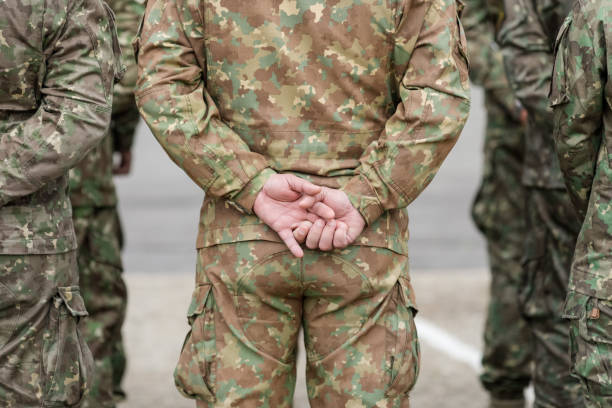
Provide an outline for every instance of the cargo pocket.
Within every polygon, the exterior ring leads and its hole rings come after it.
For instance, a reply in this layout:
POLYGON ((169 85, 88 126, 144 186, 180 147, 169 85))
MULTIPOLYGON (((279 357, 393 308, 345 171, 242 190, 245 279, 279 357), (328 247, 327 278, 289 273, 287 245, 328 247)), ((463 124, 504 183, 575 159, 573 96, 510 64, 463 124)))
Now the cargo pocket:
POLYGON ((612 347, 612 335, 609 330, 610 322, 612 322, 612 303, 589 296, 574 292, 569 292, 565 303, 563 317, 572 321, 570 327, 570 335, 571 341, 570 352, 572 364, 572 373, 583 381, 588 389, 598 388, 612 383, 610 375, 612 368, 610 363, 609 354, 612 347))
POLYGON ((52 299, 52 304, 50 308, 48 328, 44 336, 43 345, 42 364, 45 406, 52 407, 61 407, 78 405, 84 396, 89 384, 93 370, 93 359, 90 351, 77 328, 79 319, 87 314, 78 286, 70 286, 68 287, 59 287, 57 293, 52 299))
POLYGON ((29 111, 38 108, 38 101, 40 97, 38 83, 38 68, 42 62, 38 58, 31 61, 28 61, 13 67, 0 69, 0 81, 3 85, 3 89, 0 92, 0 110, 6 110, 29 111))
POLYGON ((409 281, 401 277, 396 284, 385 317, 386 338, 385 343, 385 358, 387 370, 388 387, 385 396, 393 398, 406 394, 412 389, 418 376, 420 357, 420 353, 414 318, 417 311, 413 297, 413 291, 409 281))
POLYGON ((215 372, 216 368, 215 359, 216 354, 215 347, 216 347, 214 313, 214 301, 212 291, 212 285, 208 284, 196 287, 193 294, 191 304, 188 311, 188 318, 191 328, 185 339, 174 374, 175 384, 179 392, 186 397, 211 402, 215 401, 213 385, 215 380, 215 372))

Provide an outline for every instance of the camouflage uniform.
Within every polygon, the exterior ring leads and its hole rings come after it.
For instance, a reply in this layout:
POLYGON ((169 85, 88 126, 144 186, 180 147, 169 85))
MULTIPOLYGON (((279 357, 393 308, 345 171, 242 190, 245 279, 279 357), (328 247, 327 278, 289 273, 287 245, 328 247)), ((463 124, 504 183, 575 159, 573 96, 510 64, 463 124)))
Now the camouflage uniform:
POLYGON ((139 40, 139 75, 136 96, 141 114, 172 159, 206 192, 198 234, 199 262, 196 287, 189 313, 191 326, 174 376, 178 387, 185 394, 198 399, 198 406, 290 407, 295 380, 296 335, 303 321, 308 357, 307 382, 312 406, 408 407, 407 395, 418 373, 418 345, 412 319, 415 312, 407 260, 408 219, 405 207, 426 187, 455 142, 469 111, 469 88, 464 43, 454 0, 399 1, 346 1, 266 0, 250 3, 226 0, 149 0, 139 40), (292 258, 278 236, 253 214, 253 204, 266 179, 276 172, 290 172, 324 186, 343 189, 369 225, 351 247, 330 252, 308 251, 303 259, 292 258))
POLYGON ((16 1, 9 5, 5 2, 0 5, 0 163, 0 406, 5 407, 64 407, 78 404, 87 389, 92 370, 92 356, 77 327, 78 320, 87 314, 79 289, 71 206, 67 195, 68 171, 104 136, 110 121, 116 42, 111 11, 103 2, 96 0, 16 1))
POLYGON ((484 169, 482 181, 472 209, 473 219, 487 240, 491 278, 490 298, 484 336, 483 371, 481 382, 490 393, 492 406, 496 404, 507 404, 512 400, 516 406, 523 406, 523 390, 530 383, 531 361, 531 342, 528 326, 521 314, 517 299, 523 276, 521 261, 526 234, 525 225, 525 189, 521 183, 521 177, 524 149, 524 129, 520 122, 521 105, 514 96, 504 70, 501 52, 494 40, 501 9, 484 0, 469 0, 462 16, 467 38, 471 64, 470 79, 485 89, 485 104, 487 111, 487 121, 484 148, 484 169))
POLYGON ((561 310, 566 294, 572 256, 579 227, 579 223, 564 185, 552 139, 553 127, 553 115, 547 99, 552 73, 555 37, 571 4, 571 0, 505 0, 505 19, 499 33, 499 39, 503 47, 506 70, 515 94, 529 113, 522 181, 527 188, 527 234, 524 260, 525 276, 520 296, 523 313, 527 319, 532 333, 535 368, 533 378, 536 395, 535 407, 583 407, 583 402, 578 383, 569 373, 569 326, 561 317, 561 310))
POLYGON ((134 0, 112 0, 107 2, 115 13, 119 42, 122 53, 122 63, 127 69, 121 81, 114 87, 113 108, 109 135, 80 163, 70 171, 70 197, 73 207, 74 224, 79 248, 78 259, 81 289, 89 315, 82 323, 81 328, 95 359, 96 372, 90 388, 90 393, 83 403, 83 407, 114 407, 113 389, 120 378, 114 381, 113 354, 117 348, 121 349, 121 328, 124 320, 127 302, 127 290, 122 275, 121 250, 121 231, 117 209, 117 200, 112 175, 112 163, 113 150, 129 151, 139 117, 133 94, 137 72, 131 42, 135 35, 144 6, 134 0))
POLYGON ((609 210, 612 203, 612 169, 610 152, 612 148, 612 61, 610 55, 612 40, 612 4, 602 0, 584 1, 574 2, 574 9, 565 22, 559 36, 551 94, 551 100, 555 113, 555 140, 560 161, 569 193, 583 223, 576 246, 564 314, 570 321, 572 372, 582 383, 586 408, 612 407, 612 251, 610 227, 612 222, 609 210))

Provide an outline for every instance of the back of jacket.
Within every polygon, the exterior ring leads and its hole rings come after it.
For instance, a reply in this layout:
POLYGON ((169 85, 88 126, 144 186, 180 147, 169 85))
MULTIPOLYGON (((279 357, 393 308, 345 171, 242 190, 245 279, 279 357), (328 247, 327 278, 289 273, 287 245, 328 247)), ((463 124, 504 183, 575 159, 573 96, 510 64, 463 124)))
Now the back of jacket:
POLYGON ((71 218, 71 206, 66 194, 68 169, 76 164, 103 136, 109 124, 114 73, 113 32, 111 16, 102 0, 8 0, 0 4, 0 254, 48 254, 64 252, 76 248, 71 218))
POLYGON ((142 116, 167 152, 207 194, 202 213, 198 246, 254 239, 278 240, 278 236, 251 213, 254 197, 272 172, 291 172, 319 184, 344 190, 369 224, 357 244, 388 247, 398 252, 407 253, 407 219, 404 208, 426 187, 455 142, 468 114, 469 104, 466 52, 454 0, 372 0, 352 1, 264 0, 250 3, 233 0, 149 0, 139 40, 139 75, 136 95, 142 116))

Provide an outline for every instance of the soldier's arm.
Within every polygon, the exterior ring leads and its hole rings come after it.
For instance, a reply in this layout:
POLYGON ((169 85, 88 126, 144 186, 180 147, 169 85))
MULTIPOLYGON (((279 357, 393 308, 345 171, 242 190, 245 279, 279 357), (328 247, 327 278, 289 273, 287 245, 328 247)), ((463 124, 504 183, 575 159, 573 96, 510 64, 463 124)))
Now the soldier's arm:
POLYGON ((555 66, 551 96, 551 100, 555 113, 555 129, 554 138, 566 185, 573 203, 582 219, 586 213, 602 137, 604 89, 607 69, 605 52, 606 48, 605 39, 601 26, 589 20, 576 1, 576 10, 564 23, 565 33, 561 39, 559 49, 555 58, 555 66))
MULTIPOLYGON (((426 14, 412 54, 410 52, 414 39, 402 31, 397 33, 395 61, 400 62, 409 56, 407 68, 398 86, 398 92, 401 99, 394 114, 388 120, 378 140, 369 145, 361 158, 356 175, 342 188, 353 204, 360 212, 369 225, 386 210, 405 207, 416 198, 432 179, 455 142, 467 118, 469 110, 469 88, 464 39, 460 39, 460 29, 454 0, 433 0, 426 14)), ((400 27, 406 28, 419 22, 405 21, 400 27)), ((410 19, 410 15, 404 17, 410 19)))
POLYGON ((501 50, 496 42, 496 27, 489 14, 486 2, 482 0, 467 0, 461 18, 465 30, 470 60, 470 68, 469 73, 471 81, 487 90, 504 109, 518 121, 520 120, 520 105, 511 88, 506 75, 501 50))
POLYGON ((4 205, 16 198, 28 195, 38 190, 50 180, 60 177, 76 164, 103 138, 110 120, 113 76, 111 31, 109 25, 109 16, 100 0, 78 0, 69 2, 67 11, 62 9, 63 2, 48 2, 59 6, 57 10, 47 9, 47 15, 55 17, 54 24, 65 14, 65 20, 60 27, 53 25, 55 32, 48 32, 45 39, 46 63, 46 74, 41 89, 41 104, 30 117, 17 123, 2 135, 0 158, 0 205, 4 205))
POLYGON ((531 115, 537 115, 534 119, 543 130, 550 128, 551 124, 551 113, 548 102, 548 95, 553 64, 551 42, 547 35, 534 7, 532 0, 504 0, 505 14, 504 21, 500 30, 498 38, 501 45, 504 58, 505 69, 515 95, 531 115))
POLYGON ((115 13, 118 38, 122 53, 122 61, 126 71, 121 81, 114 86, 113 113, 111 123, 111 136, 113 140, 113 150, 117 152, 129 152, 133 144, 136 129, 140 116, 134 98, 134 92, 136 84, 137 68, 132 46, 132 42, 136 36, 138 27, 144 11, 144 6, 140 1, 134 0, 123 1, 111 0, 107 1, 115 13))
POLYGON ((137 40, 138 52, 137 57, 139 70, 136 97, 141 114, 155 136, 171 158, 208 194, 225 199, 236 204, 250 214, 256 197, 265 182, 274 172, 263 155, 250 151, 248 146, 222 119, 214 101, 205 88, 204 24, 200 20, 197 2, 187 6, 182 0, 150 0, 147 5, 141 33, 137 40))

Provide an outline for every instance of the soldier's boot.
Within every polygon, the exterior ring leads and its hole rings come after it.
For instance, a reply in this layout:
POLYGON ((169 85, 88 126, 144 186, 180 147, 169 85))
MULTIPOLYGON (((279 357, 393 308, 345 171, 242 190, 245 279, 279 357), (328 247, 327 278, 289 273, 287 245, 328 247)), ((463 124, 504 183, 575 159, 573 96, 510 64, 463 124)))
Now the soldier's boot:
POLYGON ((489 404, 489 408, 525 408, 525 398, 513 399, 498 399, 491 397, 489 404))

